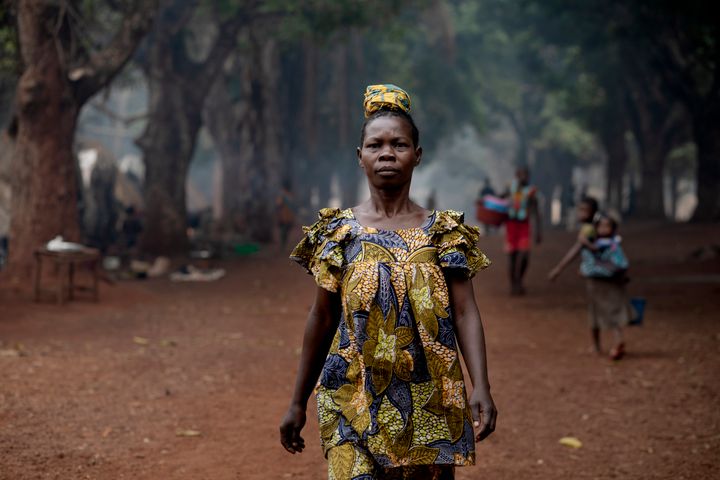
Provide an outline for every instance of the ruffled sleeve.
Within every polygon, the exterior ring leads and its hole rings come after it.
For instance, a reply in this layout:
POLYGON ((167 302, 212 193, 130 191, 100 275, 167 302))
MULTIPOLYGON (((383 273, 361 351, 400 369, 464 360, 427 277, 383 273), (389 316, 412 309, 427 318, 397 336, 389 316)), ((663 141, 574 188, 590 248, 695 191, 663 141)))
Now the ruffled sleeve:
POLYGON ((326 208, 319 211, 319 220, 309 227, 302 227, 305 235, 293 251, 290 258, 298 263, 312 274, 318 286, 332 292, 337 292, 340 286, 344 264, 343 244, 351 229, 350 225, 342 222, 343 212, 339 209, 332 209, 326 208))
POLYGON ((480 233, 477 227, 464 224, 464 213, 452 210, 439 212, 435 222, 429 230, 433 243, 437 249, 440 266, 444 269, 459 273, 470 279, 480 270, 490 266, 490 261, 477 245, 480 237, 480 233))

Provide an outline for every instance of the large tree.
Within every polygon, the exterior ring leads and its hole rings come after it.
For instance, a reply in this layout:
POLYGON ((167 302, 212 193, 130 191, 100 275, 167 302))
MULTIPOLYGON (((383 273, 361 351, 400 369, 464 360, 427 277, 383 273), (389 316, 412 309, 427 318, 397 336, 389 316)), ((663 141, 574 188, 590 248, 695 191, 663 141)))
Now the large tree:
POLYGON ((266 25, 257 25, 247 30, 242 37, 242 47, 238 52, 237 57, 220 82, 217 82, 207 103, 205 112, 206 122, 219 154, 223 172, 222 193, 222 210, 225 226, 253 240, 268 243, 272 241, 274 221, 274 201, 279 188, 284 166, 281 157, 281 125, 277 99, 279 66, 278 61, 277 42, 270 36, 266 25))
POLYGON ((204 4, 194 1, 166 0, 152 33, 148 38, 148 45, 139 58, 149 86, 149 102, 148 121, 144 131, 137 142, 142 151, 146 169, 144 186, 145 212, 145 229, 141 245, 146 252, 157 254, 172 254, 185 252, 188 244, 186 232, 186 185, 188 169, 194 152, 198 133, 202 125, 202 110, 207 96, 226 59, 236 46, 238 32, 250 19, 256 2, 246 2, 240 7, 233 5, 229 12, 210 2, 204 4), (209 37, 213 40, 206 44, 202 40, 209 37))
POLYGON ((636 47, 649 53, 648 64, 664 82, 675 98, 685 106, 691 119, 693 139, 697 149, 697 187, 698 205, 692 219, 700 221, 720 220, 720 110, 720 16, 704 2, 696 1, 663 0, 654 4, 626 4, 618 2, 628 21, 622 33, 633 41, 636 47))
POLYGON ((15 90, 18 76, 19 64, 19 58, 16 23, 15 13, 12 8, 8 8, 11 4, 6 0, 2 0, 0 8, 0 128, 5 127, 9 122, 12 116, 15 90))
POLYGON ((584 72, 592 75, 611 76, 621 80, 630 100, 628 109, 643 158, 641 173, 644 181, 641 211, 656 217, 662 212, 662 185, 665 157, 676 141, 677 125, 671 126, 665 122, 669 118, 679 118, 672 105, 680 101, 687 111, 697 152, 697 185, 698 205, 694 216, 695 220, 711 220, 720 218, 720 191, 716 188, 720 180, 720 71, 720 17, 704 3, 693 0, 661 0, 654 2, 629 2, 621 0, 590 0, 578 3, 565 0, 547 0, 542 2, 526 1, 527 11, 545 40, 557 44, 576 44, 584 56, 591 56, 593 60, 584 63, 584 72), (617 62, 606 62, 616 51, 622 51, 622 58, 617 62))
POLYGON ((153 0, 109 2, 104 10, 105 18, 91 17, 75 2, 40 0, 17 0, 17 25, 22 67, 22 74, 18 82, 16 97, 17 139, 13 167, 13 181, 9 268, 12 274, 21 278, 27 277, 32 269, 33 251, 56 235, 62 235, 72 241, 79 238, 79 223, 77 207, 77 178, 73 144, 78 113, 85 102, 108 84, 126 63, 151 25, 156 6, 153 0), (108 26, 119 25, 113 35, 108 35, 108 26))
POLYGON ((323 206, 330 197, 330 177, 337 172, 341 181, 341 194, 344 205, 355 201, 359 168, 353 160, 353 148, 359 123, 352 121, 350 110, 354 98, 361 99, 364 80, 356 78, 362 70, 358 30, 378 17, 368 15, 370 5, 390 16, 396 12, 398 6, 392 2, 373 2, 364 6, 354 2, 312 3, 312 7, 292 8, 292 2, 274 4, 276 21, 268 22, 257 18, 241 34, 242 41, 208 99, 205 110, 205 121, 219 153, 223 174, 222 191, 224 224, 256 241, 271 241, 274 219, 274 201, 281 181, 291 182, 298 204, 309 205, 312 189, 323 206))
POLYGON ((638 193, 636 214, 643 218, 665 219, 664 185, 665 161, 672 148, 670 130, 676 117, 672 115, 675 102, 665 94, 662 83, 651 75, 643 75, 640 68, 627 77, 626 82, 628 94, 628 106, 630 122, 639 151, 641 184, 638 193))

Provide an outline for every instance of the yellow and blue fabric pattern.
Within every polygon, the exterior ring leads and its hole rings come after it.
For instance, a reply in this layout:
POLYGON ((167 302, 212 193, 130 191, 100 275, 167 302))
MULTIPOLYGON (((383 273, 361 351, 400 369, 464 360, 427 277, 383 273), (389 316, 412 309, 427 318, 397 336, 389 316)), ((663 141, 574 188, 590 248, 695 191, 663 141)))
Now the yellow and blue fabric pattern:
POLYGON ((407 114, 410 114, 411 104, 410 97, 406 91, 392 84, 380 84, 367 86, 364 98, 364 109, 366 118, 381 109, 399 110, 407 114))
POLYGON ((460 275, 468 278, 489 265, 489 259, 478 249, 479 230, 463 223, 463 214, 453 211, 434 211, 419 228, 384 230, 360 225, 351 209, 322 209, 315 225, 305 228, 305 236, 290 257, 311 272, 320 287, 340 294, 342 315, 316 389, 320 436, 330 467, 330 479, 370 480, 376 478, 406 480, 436 480, 451 478, 452 467, 473 464, 475 460, 473 424, 460 362, 446 275, 460 275))

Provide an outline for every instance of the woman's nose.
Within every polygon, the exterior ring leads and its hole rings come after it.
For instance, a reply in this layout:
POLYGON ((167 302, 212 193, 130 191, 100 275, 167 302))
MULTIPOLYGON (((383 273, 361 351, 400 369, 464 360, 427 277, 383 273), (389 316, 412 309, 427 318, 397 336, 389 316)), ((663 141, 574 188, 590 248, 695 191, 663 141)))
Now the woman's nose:
POLYGON ((394 161, 395 159, 395 154, 394 150, 391 145, 387 145, 382 148, 382 149, 378 158, 382 161, 394 161))

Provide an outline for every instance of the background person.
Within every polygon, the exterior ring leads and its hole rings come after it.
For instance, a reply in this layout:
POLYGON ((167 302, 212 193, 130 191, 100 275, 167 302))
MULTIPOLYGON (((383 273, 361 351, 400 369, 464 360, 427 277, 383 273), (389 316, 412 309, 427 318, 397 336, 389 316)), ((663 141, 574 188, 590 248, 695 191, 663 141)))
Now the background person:
POLYGON ((289 181, 284 181, 282 185, 276 201, 276 216, 278 224, 280 247, 284 251, 290 231, 295 224, 296 212, 297 209, 289 181))
POLYGON ((590 324, 593 338, 593 346, 596 353, 602 353, 600 330, 610 330, 614 333, 615 344, 608 354, 612 360, 619 360, 625 355, 625 347, 622 328, 629 324, 631 315, 630 303, 626 292, 628 261, 621 246, 621 239, 618 233, 618 221, 607 215, 601 213, 595 216, 594 223, 595 238, 590 246, 584 244, 581 251, 582 259, 580 270, 581 274, 586 280, 590 324))
POLYGON ((586 279, 589 319, 593 349, 596 353, 601 354, 601 329, 612 329, 615 334, 615 346, 610 352, 610 357, 614 360, 620 359, 626 352, 621 328, 629 323, 631 315, 629 301, 625 292, 627 262, 616 238, 617 223, 608 216, 598 214, 598 201, 591 197, 582 197, 577 208, 577 219, 581 226, 577 240, 558 264, 548 275, 549 280, 554 281, 567 266, 582 253, 583 259, 580 272, 586 279), (614 265, 611 256, 619 251, 620 255, 615 255, 614 265), (600 269, 606 270, 602 275, 596 272, 600 269))
POLYGON ((511 287, 511 295, 524 295, 526 292, 524 284, 524 278, 528 268, 531 243, 531 218, 533 218, 536 244, 540 244, 542 240, 542 231, 541 219, 537 199, 537 188, 529 183, 530 174, 528 167, 517 167, 515 180, 511 184, 505 195, 509 200, 508 218, 505 224, 506 239, 505 248, 509 258, 509 275, 511 287))

